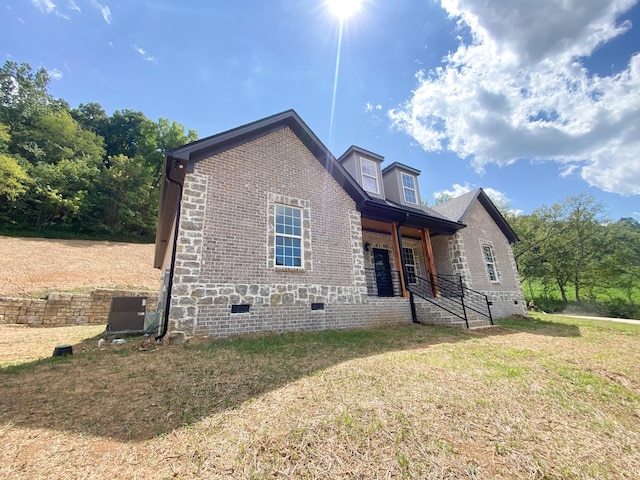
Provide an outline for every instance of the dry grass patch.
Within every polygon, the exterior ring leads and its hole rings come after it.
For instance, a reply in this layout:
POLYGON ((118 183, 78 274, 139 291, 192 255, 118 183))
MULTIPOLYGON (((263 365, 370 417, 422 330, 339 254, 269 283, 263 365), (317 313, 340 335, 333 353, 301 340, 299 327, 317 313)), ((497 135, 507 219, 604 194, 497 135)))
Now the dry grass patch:
POLYGON ((103 241, 45 239, 0 236, 0 296, 33 297, 42 297, 51 291, 85 293, 96 288, 143 290, 157 290, 160 284, 160 271, 153 268, 153 257, 154 245, 103 241))
POLYGON ((66 344, 76 344, 85 339, 99 335, 105 330, 105 325, 80 326, 48 328, 31 328, 21 325, 0 325, 0 367, 22 364, 51 356, 56 346, 66 344))
POLYGON ((8 368, 0 375, 0 478, 14 478, 356 478, 637 478, 640 471, 640 327, 541 317, 537 320, 512 320, 495 329, 475 331, 413 326, 368 331, 297 334, 201 342, 183 347, 157 347, 138 340, 99 351, 88 341, 85 353, 8 368))

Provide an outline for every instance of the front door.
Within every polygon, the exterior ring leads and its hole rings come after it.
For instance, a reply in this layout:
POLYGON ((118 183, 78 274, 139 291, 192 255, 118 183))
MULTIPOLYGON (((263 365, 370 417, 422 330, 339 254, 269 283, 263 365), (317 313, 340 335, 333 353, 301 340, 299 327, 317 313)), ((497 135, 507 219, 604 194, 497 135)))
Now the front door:
POLYGON ((379 297, 390 297, 394 296, 392 273, 390 268, 389 253, 387 250, 373 248, 373 257, 375 269, 378 294, 379 297))

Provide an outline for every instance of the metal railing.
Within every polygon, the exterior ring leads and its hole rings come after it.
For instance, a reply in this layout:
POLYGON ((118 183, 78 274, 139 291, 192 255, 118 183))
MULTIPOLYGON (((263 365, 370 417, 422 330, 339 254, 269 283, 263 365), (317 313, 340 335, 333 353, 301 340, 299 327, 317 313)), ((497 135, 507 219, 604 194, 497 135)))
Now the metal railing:
MULTIPOLYGON (((465 286, 460 276, 454 275, 429 275, 428 279, 415 275, 411 275, 414 282, 406 284, 409 292, 416 295, 463 320, 468 328, 470 312, 474 312, 479 316, 488 318, 492 326, 491 303, 486 295, 465 286)), ((400 272, 396 270, 368 268, 365 272, 368 296, 389 297, 402 296, 402 288, 400 278, 400 272)))
POLYGON ((465 321, 467 328, 469 327, 469 310, 479 315, 488 318, 492 326, 493 322, 490 305, 487 295, 469 288, 464 285, 461 277, 457 276, 429 275, 429 278, 415 277, 416 282, 407 285, 410 292, 422 298, 465 321))

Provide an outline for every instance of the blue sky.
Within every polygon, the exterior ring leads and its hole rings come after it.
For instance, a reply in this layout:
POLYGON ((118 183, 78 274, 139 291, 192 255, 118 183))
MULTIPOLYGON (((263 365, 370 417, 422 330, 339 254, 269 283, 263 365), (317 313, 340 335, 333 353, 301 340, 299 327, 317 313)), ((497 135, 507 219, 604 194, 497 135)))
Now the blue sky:
POLYGON ((293 107, 337 157, 353 144, 386 157, 386 163, 401 162, 420 169, 421 196, 432 204, 439 193, 454 195, 482 186, 498 201, 506 200, 512 209, 526 213, 578 193, 589 193, 607 205, 610 218, 632 217, 640 221, 640 7, 637 0, 364 0, 358 12, 344 21, 334 109, 332 108, 340 23, 323 0, 174 1, 170 0, 3 0, 0 22, 0 53, 4 58, 46 68, 52 76, 51 93, 75 106, 98 101, 109 114, 118 109, 140 110, 149 118, 167 117, 197 131, 202 138, 293 107))

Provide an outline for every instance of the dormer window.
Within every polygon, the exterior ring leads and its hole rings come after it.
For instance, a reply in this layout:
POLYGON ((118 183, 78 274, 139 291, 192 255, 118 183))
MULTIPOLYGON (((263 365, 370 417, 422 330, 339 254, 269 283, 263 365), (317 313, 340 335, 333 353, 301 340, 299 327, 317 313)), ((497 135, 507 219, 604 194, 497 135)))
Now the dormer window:
POLYGON ((406 203, 414 204, 418 205, 417 196, 417 192, 416 188, 415 177, 406 173, 402 172, 401 174, 403 190, 404 195, 404 199, 406 203))
POLYGON ((378 182, 377 163, 371 160, 364 158, 360 157, 360 161, 362 178, 362 186, 364 190, 376 194, 380 193, 378 182))

